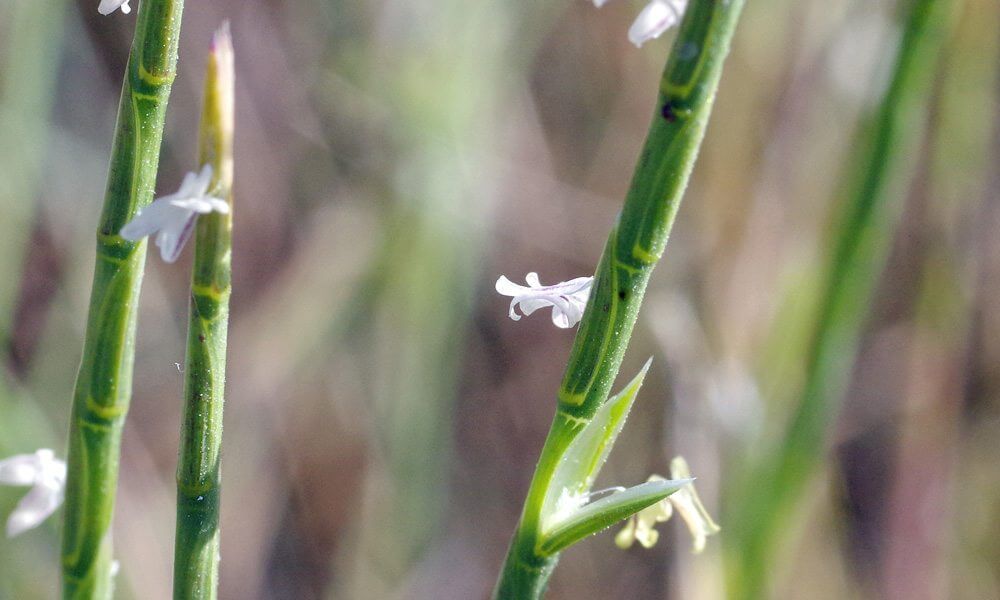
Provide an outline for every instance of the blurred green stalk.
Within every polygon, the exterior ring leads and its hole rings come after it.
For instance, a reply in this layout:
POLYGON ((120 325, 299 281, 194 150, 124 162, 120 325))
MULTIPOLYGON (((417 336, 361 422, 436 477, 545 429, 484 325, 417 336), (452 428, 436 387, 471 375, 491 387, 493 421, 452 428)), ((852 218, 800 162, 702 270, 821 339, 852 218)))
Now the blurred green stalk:
POLYGON ((617 225, 612 230, 596 273, 587 309, 581 322, 559 394, 558 408, 528 492, 526 502, 493 597, 501 600, 541 599, 559 555, 542 549, 541 526, 543 504, 556 469, 570 444, 603 404, 620 367, 652 269, 661 257, 701 144, 724 63, 744 1, 695 0, 688 6, 661 80, 656 112, 617 225))
POLYGON ((44 174, 44 161, 49 138, 49 117, 55 99, 62 45, 52 41, 62 39, 66 10, 62 3, 15 2, 7 4, 0 12, 0 33, 3 43, 0 61, 0 146, 0 212, 4 217, 0 227, 0 279, 8 283, 0 287, 0 343, 8 345, 14 329, 13 321, 23 264, 32 230, 32 222, 39 210, 36 199, 44 174))
MULTIPOLYGON (((174 574, 174 599, 213 599, 217 597, 219 552, 220 456, 222 437, 229 299, 231 290, 231 245, 232 213, 225 214, 214 212, 199 217, 196 229, 185 374, 185 399, 177 474, 177 511, 174 574)), ((213 178, 209 194, 226 200, 232 209, 234 102, 233 51, 227 23, 213 38, 207 67, 199 147, 199 166, 212 164, 213 178)))
POLYGON ((109 598, 112 593, 112 546, 110 530, 118 473, 121 433, 130 400, 131 391, 137 306, 146 248, 145 242, 134 243, 123 240, 117 233, 152 197, 156 177, 166 106, 175 71, 183 0, 143 0, 139 7, 135 35, 122 88, 115 139, 110 164, 105 202, 97 234, 97 255, 83 355, 74 393, 68 448, 68 473, 62 555, 64 598, 109 598))
POLYGON ((925 110, 939 55, 948 31, 950 0, 913 0, 910 8, 890 85, 875 117, 869 149, 857 166, 856 189, 848 200, 836 231, 825 275, 822 295, 809 343, 802 395, 786 434, 777 449, 756 468, 748 471, 728 520, 731 561, 729 594, 735 598, 763 598, 776 541, 783 528, 780 520, 787 515, 820 465, 826 438, 826 428, 835 418, 857 344, 861 324, 867 312, 876 275, 886 259, 890 234, 896 224, 900 202, 895 201, 893 185, 913 166, 915 145, 925 120, 925 110))

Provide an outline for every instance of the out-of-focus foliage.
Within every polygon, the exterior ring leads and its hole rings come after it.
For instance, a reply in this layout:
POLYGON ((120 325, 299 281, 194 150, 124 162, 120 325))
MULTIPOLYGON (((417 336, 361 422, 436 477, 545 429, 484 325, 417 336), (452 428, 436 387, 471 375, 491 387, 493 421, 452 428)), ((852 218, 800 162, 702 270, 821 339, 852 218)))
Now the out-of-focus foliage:
MULTIPOLYGON (((539 271, 544 281, 591 274, 633 170, 671 34, 636 51, 624 35, 638 6, 616 1, 597 11, 585 0, 545 3, 408 0, 222 1, 186 7, 179 71, 169 109, 158 190, 170 191, 193 164, 204 47, 221 19, 231 18, 237 55, 236 223, 223 489, 221 588, 222 598, 479 598, 492 588, 553 408, 572 336, 540 314, 513 323, 492 286, 497 276, 539 271)), ((829 425, 827 459, 801 504, 782 521, 781 549, 769 596, 777 598, 910 597, 988 598, 1000 596, 1000 475, 994 444, 1000 433, 1000 134, 997 78, 1000 8, 992 0, 965 0, 948 44, 919 151, 917 179, 895 191, 905 209, 879 280, 839 419, 829 425)), ((833 217, 850 184, 842 180, 885 85, 899 30, 896 1, 750 1, 726 70, 703 152, 662 265, 651 283, 624 371, 634 374, 649 355, 656 356, 641 397, 601 479, 637 484, 682 452, 699 478, 699 491, 714 514, 728 514, 733 471, 782 431, 802 373, 804 341, 833 217)), ((0 9, 0 455, 51 447, 62 453, 92 269, 93 236, 104 186, 116 101, 134 18, 97 15, 95 2, 51 3, 11 0, 0 9)), ((189 253, 173 266, 151 260, 142 296, 134 397, 125 435, 115 530, 121 598, 167 598, 170 585, 175 465, 180 414, 189 253)), ((691 558, 686 533, 675 526, 655 550, 618 551, 608 533, 569 549, 554 577, 549 598, 717 598, 724 594, 720 542, 691 558)), ((0 545, 0 598, 54 597, 59 544, 54 523, 0 545)), ((14 506, 20 491, 2 487, 0 514, 14 506)))

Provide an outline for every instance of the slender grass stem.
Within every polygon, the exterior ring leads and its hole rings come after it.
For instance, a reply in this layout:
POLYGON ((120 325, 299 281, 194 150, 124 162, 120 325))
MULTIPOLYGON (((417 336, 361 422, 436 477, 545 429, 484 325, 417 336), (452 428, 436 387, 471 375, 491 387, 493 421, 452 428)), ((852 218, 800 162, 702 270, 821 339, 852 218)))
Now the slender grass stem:
POLYGON ((762 597, 774 544, 781 529, 779 519, 789 511, 820 463, 826 438, 825 429, 835 416, 877 273, 884 262, 899 206, 892 196, 892 185, 914 161, 913 150, 924 120, 923 115, 949 20, 950 0, 914 0, 911 4, 892 79, 875 118, 869 150, 858 165, 857 187, 849 198, 835 234, 823 285, 823 294, 814 325, 806 361, 806 375, 799 402, 785 436, 775 451, 757 469, 751 469, 742 488, 744 495, 729 516, 732 566, 730 594, 741 599, 762 597))
POLYGON ((4 216, 0 229, 0 280, 11 283, 0 286, 0 343, 8 344, 13 333, 19 286, 13 283, 19 281, 38 204, 24 199, 36 198, 44 177, 46 147, 51 134, 48 119, 56 97, 61 45, 52 41, 63 39, 66 10, 61 4, 57 7, 49 3, 19 2, 6 5, 3 26, 5 31, 0 69, 0 131, 5 132, 0 141, 0 211, 4 216))
POLYGON ((536 599, 543 595, 559 554, 549 555, 540 550, 542 507, 556 467, 569 445, 603 403, 618 372, 651 272, 662 255, 700 146, 743 1, 694 0, 688 7, 662 77, 654 118, 617 225, 612 229, 596 274, 588 305, 579 327, 559 395, 558 408, 527 495, 524 509, 494 594, 496 599, 513 600, 536 599))
MULTIPOLYGON (((185 400, 177 474, 177 512, 174 575, 174 597, 178 599, 213 599, 217 597, 219 551, 220 463, 231 270, 231 243, 232 213, 223 214, 214 212, 199 218, 195 235, 195 254, 191 287, 190 312, 185 373, 185 400)), ((213 166, 212 196, 223 197, 232 208, 234 72, 232 48, 227 24, 214 37, 208 63, 200 140, 199 164, 213 166)))
POLYGON ((117 233, 153 196, 167 101, 175 72, 183 0, 143 0, 138 11, 135 35, 123 84, 104 206, 97 233, 97 256, 83 354, 74 392, 68 449, 68 473, 62 551, 64 598, 110 598, 112 591, 111 522, 118 475, 121 434, 131 395, 137 305, 146 249, 145 242, 134 243, 123 240, 117 233))

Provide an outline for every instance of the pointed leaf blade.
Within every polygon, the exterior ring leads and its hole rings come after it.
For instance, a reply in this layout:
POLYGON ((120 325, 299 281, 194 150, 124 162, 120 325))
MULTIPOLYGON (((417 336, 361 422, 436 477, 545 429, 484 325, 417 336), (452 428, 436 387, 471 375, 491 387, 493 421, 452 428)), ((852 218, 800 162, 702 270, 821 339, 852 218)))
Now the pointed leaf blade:
POLYGON ((544 533, 538 548, 544 555, 552 555, 587 537, 605 529, 662 500, 692 481, 690 478, 681 480, 654 480, 635 486, 588 504, 571 513, 551 530, 544 533))
MULTIPOLYGON (((567 449, 554 473, 548 489, 543 508, 543 519, 557 516, 557 505, 560 498, 566 493, 573 495, 585 495, 590 491, 614 444, 623 427, 652 361, 651 357, 638 374, 616 395, 606 401, 567 449)), ((555 527, 559 523, 546 523, 544 528, 555 527)))

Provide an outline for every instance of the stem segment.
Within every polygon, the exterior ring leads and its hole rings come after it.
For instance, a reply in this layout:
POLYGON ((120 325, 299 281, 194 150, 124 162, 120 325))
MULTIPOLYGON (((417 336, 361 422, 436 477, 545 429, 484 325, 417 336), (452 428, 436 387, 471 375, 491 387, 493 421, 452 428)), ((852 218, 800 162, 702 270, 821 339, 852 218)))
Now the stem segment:
POLYGON ((110 525, 117 482, 121 434, 131 395, 137 305, 146 248, 145 242, 134 243, 123 240, 117 233, 153 195, 167 101, 175 72, 183 0, 143 0, 137 15, 136 31, 123 84, 104 206, 97 234, 97 256, 83 354, 74 392, 68 447, 68 473, 62 551, 64 598, 110 598, 112 589, 110 525))
POLYGON ((506 600, 536 599, 542 597, 559 555, 540 551, 542 507, 556 466, 571 442, 606 399, 621 364, 652 269, 661 256, 701 144, 724 63, 744 1, 693 0, 688 7, 662 77, 655 115, 617 225, 612 230, 596 273, 591 296, 577 334, 560 391, 556 416, 542 451, 494 597, 506 600))
MULTIPOLYGON (((174 575, 174 599, 214 599, 217 595, 219 551, 220 464, 231 269, 230 265, 232 212, 226 214, 212 213, 199 217, 195 238, 195 255, 192 277, 186 366, 185 401, 177 475, 177 512, 174 575)), ((213 170, 212 195, 225 199, 232 209, 234 72, 232 45, 226 23, 215 35, 208 60, 199 152, 199 165, 212 164, 213 170)))

